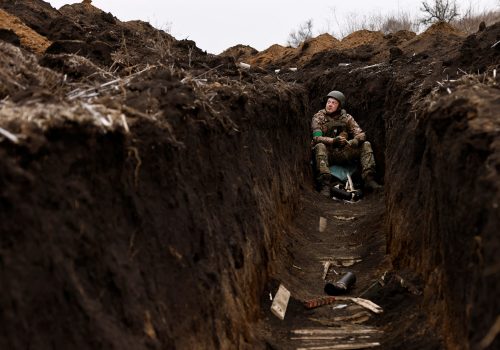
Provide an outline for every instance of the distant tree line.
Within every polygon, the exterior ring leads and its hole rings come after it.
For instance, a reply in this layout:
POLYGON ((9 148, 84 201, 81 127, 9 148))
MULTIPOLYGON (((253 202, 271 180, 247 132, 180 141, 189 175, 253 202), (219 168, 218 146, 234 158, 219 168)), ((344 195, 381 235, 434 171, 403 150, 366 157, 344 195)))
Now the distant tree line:
MULTIPOLYGON (((343 17, 345 23, 340 23, 333 9, 333 19, 339 28, 339 33, 331 33, 338 38, 342 38, 353 32, 364 29, 374 31, 380 31, 386 34, 392 33, 402 30, 417 32, 421 29, 438 22, 446 22, 452 24, 458 29, 468 34, 476 32, 483 21, 485 25, 490 25, 500 20, 500 10, 480 10, 474 9, 471 4, 461 12, 458 6, 456 0, 429 0, 421 2, 420 10, 423 15, 419 19, 412 16, 407 12, 401 12, 389 15, 376 14, 360 16, 357 14, 352 13, 343 17)), ((290 47, 297 47, 305 41, 313 37, 313 20, 310 19, 299 25, 297 29, 290 32, 287 42, 290 47)), ((324 32, 330 32, 329 29, 324 32)))

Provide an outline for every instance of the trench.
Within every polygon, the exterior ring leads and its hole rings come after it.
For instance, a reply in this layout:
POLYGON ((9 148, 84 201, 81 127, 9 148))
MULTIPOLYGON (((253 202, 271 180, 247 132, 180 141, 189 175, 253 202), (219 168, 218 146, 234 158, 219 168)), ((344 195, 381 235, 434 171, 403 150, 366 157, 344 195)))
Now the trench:
MULTIPOLYGON (((442 90, 429 97, 429 78, 412 80, 393 71, 404 67, 383 64, 357 70, 350 68, 349 74, 343 69, 327 69, 304 81, 309 91, 318 92, 310 101, 321 100, 320 92, 339 87, 350 96, 356 96, 348 107, 367 132, 375 150, 379 174, 384 174, 384 207, 375 204, 359 210, 349 209, 346 216, 354 220, 375 210, 374 218, 383 214, 382 225, 352 224, 349 239, 356 241, 358 232, 364 232, 363 248, 371 247, 376 253, 378 244, 386 246, 378 252, 378 261, 365 265, 362 261, 371 256, 359 252, 360 263, 350 269, 361 275, 358 287, 351 294, 365 293, 366 281, 375 282, 385 273, 395 273, 400 283, 379 286, 364 295, 383 306, 387 312, 368 321, 351 318, 360 310, 354 310, 347 316, 341 312, 324 311, 312 312, 297 305, 309 298, 321 296, 321 264, 326 259, 311 252, 307 264, 316 263, 306 272, 316 277, 313 282, 292 264, 287 273, 280 276, 300 292, 291 313, 301 314, 302 322, 284 327, 288 332, 288 340, 302 338, 300 346, 281 343, 277 348, 336 348, 330 343, 333 338, 342 349, 340 329, 345 348, 375 345, 384 348, 494 348, 496 311, 482 309, 486 299, 492 301, 490 292, 494 289, 495 260, 486 245, 497 246, 492 236, 498 219, 496 200, 498 193, 494 168, 497 163, 497 118, 487 105, 499 103, 494 85, 485 84, 480 91, 471 89, 477 81, 472 80, 462 85, 454 86, 454 97, 442 90), (360 323, 379 327, 380 336, 367 337, 363 343, 349 332, 351 325, 360 323), (318 340, 328 334, 321 326, 337 327, 328 341, 318 340), (307 326, 307 336, 296 336, 307 326), (425 106, 419 109, 412 101, 418 101, 425 106), (304 286, 309 286, 308 293, 304 293, 304 286)), ((317 215, 311 215, 308 239, 321 241, 320 246, 328 246, 328 237, 317 232, 318 214, 332 208, 328 221, 333 221, 335 239, 330 243, 331 255, 345 231, 332 212, 342 213, 345 209, 322 203, 314 205, 317 215)), ((412 74, 420 74, 417 64, 412 74)), ((345 248, 337 255, 345 256, 345 248)))
MULTIPOLYGON (((242 100, 238 94, 228 94, 225 104, 237 117, 229 123, 215 122, 201 109, 191 108, 189 119, 177 109, 166 109, 171 126, 143 119, 129 120, 133 136, 119 131, 103 132, 95 127, 63 124, 50 129, 36 147, 4 146, 2 177, 6 183, 2 198, 2 238, 2 278, 10 293, 3 293, 2 300, 14 303, 9 312, 3 313, 5 346, 12 348, 79 347, 148 347, 199 348, 266 347, 281 349, 322 347, 335 341, 338 346, 396 348, 411 341, 414 349, 442 346, 442 334, 436 333, 425 313, 430 308, 438 320, 446 314, 424 299, 427 286, 414 263, 401 263, 404 241, 394 236, 400 221, 411 223, 405 206, 392 207, 391 194, 408 182, 390 178, 398 164, 387 162, 386 132, 401 133, 387 121, 379 99, 361 95, 350 105, 373 142, 380 174, 385 174, 385 193, 371 194, 356 204, 346 204, 324 199, 314 191, 308 144, 310 106, 320 97, 304 98, 304 91, 319 92, 327 88, 313 79, 316 85, 269 89, 265 101, 253 94, 242 100), (384 316, 374 315, 351 303, 342 311, 329 306, 305 311, 303 301, 323 296, 323 263, 329 259, 337 263, 336 272, 355 271, 358 280, 350 295, 367 297, 385 308, 384 316), (273 294, 282 282, 293 292, 285 322, 275 320, 269 311, 269 293, 273 294), (319 341, 293 332, 312 332, 331 331, 344 332, 319 341), (385 289, 375 288, 363 293, 386 274, 407 280, 406 286, 394 277, 385 289), (326 232, 318 233, 318 217, 325 217, 329 223, 326 232), (31 335, 25 338, 12 337, 19 328, 31 335), (353 265, 341 265, 353 259, 353 265), (369 114, 363 107, 372 106, 369 114)), ((379 73, 370 83, 400 89, 379 73)), ((418 157, 425 153, 420 147, 413 148, 418 157)), ((424 137, 417 132, 406 140, 424 137)), ((179 93, 194 93, 181 87, 179 93)), ((330 270, 328 279, 335 279, 330 270)))
MULTIPOLYGON (((220 106, 231 112, 231 118, 221 116, 217 119, 200 105, 190 102, 196 91, 190 87, 176 83, 176 77, 160 71, 144 77, 152 84, 168 86, 157 99, 168 99, 161 108, 164 119, 152 120, 139 113, 128 117, 130 134, 119 127, 108 130, 85 122, 54 121, 44 130, 32 130, 27 133, 27 142, 18 145, 5 142, 2 149, 4 189, 2 193, 2 284, 8 287, 2 298, 4 325, 2 339, 6 348, 40 348, 149 347, 198 348, 228 348, 270 344, 254 326, 262 317, 262 293, 289 265, 295 244, 288 236, 307 198, 314 197, 310 165, 309 130, 310 101, 303 86, 276 81, 272 84, 265 82, 250 92, 219 90, 220 106), (27 337, 15 336, 21 330, 27 337)), ((372 210, 379 223, 382 204, 379 199, 372 210)), ((379 224, 372 224, 376 229, 377 252, 382 247, 379 224)), ((44 109, 57 113, 56 107, 49 104, 44 109)), ((370 279, 365 277, 358 284, 364 286, 370 279)), ((136 96, 131 95, 127 103, 135 103, 136 96)), ((16 131, 14 122, 9 128, 16 131)))
MULTIPOLYGON (((361 201, 354 203, 324 199, 314 191, 313 180, 310 172, 300 196, 300 210, 283 238, 287 245, 286 251, 281 253, 282 264, 280 269, 274 273, 261 298, 263 320, 259 329, 269 349, 347 349, 370 348, 397 349, 402 347, 416 349, 445 347, 442 335, 431 324, 425 314, 425 310, 433 307, 424 304, 422 294, 425 284, 419 272, 401 264, 396 268, 393 264, 387 232, 388 223, 394 220, 391 212, 387 210, 386 192, 394 185, 409 183, 402 179, 385 176, 387 166, 399 166, 391 163, 387 164, 386 135, 401 133, 406 126, 400 124, 401 129, 393 130, 391 117, 396 113, 391 107, 399 104, 387 97, 400 95, 401 88, 391 72, 392 67, 382 65, 368 69, 359 69, 357 73, 347 73, 344 68, 330 69, 310 75, 302 81, 310 95, 310 104, 321 108, 323 101, 323 92, 333 89, 340 89, 353 98, 347 102, 349 110, 366 132, 374 150, 379 180, 385 182, 385 191, 367 194, 361 201), (326 283, 335 281, 348 272, 356 274, 356 284, 347 292, 347 297, 362 297, 376 303, 385 311, 381 314, 376 314, 341 295, 334 303, 311 309, 305 307, 305 302, 324 299, 327 295, 324 289, 326 283), (279 320, 269 310, 279 285, 286 287, 292 293, 284 320, 279 320), (321 220, 326 220, 327 229, 319 229, 321 220), (325 263, 331 263, 330 267, 325 273, 325 263)), ((410 111, 400 108, 397 112, 407 116, 410 111)))
MULTIPOLYGON (((449 315, 445 304, 457 297, 452 285, 464 279, 434 282, 437 262, 427 261, 429 253, 439 259, 454 259, 452 254, 434 241, 447 239, 438 235, 431 219, 424 230, 417 225, 423 219, 409 210, 420 201, 434 200, 434 210, 418 212, 427 215, 443 210, 443 215, 451 215, 422 189, 419 196, 400 197, 409 191, 408 183, 425 186, 425 178, 412 179, 428 149, 437 147, 432 124, 421 126, 404 140, 410 145, 396 148, 404 154, 386 149, 396 134, 407 132, 407 123, 397 124, 396 112, 402 122, 409 111, 386 106, 399 103, 396 98, 381 101, 383 95, 396 96, 400 88, 385 70, 356 78, 373 85, 364 94, 346 85, 346 95, 358 95, 349 105, 374 145, 380 175, 385 175, 385 193, 371 194, 357 204, 345 204, 321 198, 313 189, 308 140, 311 105, 317 104, 321 91, 328 90, 329 75, 310 80, 314 83, 267 86, 266 93, 222 93, 224 106, 231 111, 231 119, 216 120, 203 109, 188 103, 172 108, 170 104, 163 107, 170 124, 138 117, 129 120, 132 135, 119 130, 103 131, 91 125, 61 123, 42 134, 34 132, 28 145, 3 145, 2 240, 2 284, 8 287, 2 298, 4 326, 2 340, 6 348, 127 348, 199 348, 264 347, 282 349, 322 347, 335 341, 338 346, 396 348, 411 342, 413 348, 442 347, 448 335, 456 343, 457 330, 464 329, 465 315, 449 315), (335 272, 355 271, 358 280, 351 295, 363 295, 386 309, 384 316, 374 315, 351 303, 343 311, 327 306, 313 311, 304 309, 303 301, 323 295, 323 263, 329 258, 339 264, 335 272), (286 321, 278 321, 269 313, 269 296, 283 282, 293 291, 286 321), (388 273, 394 277, 386 287, 364 291, 388 273), (326 232, 318 233, 318 217, 325 217, 329 223, 326 232), (317 340, 314 332, 338 332, 317 340), (443 329, 434 329, 432 322, 445 321, 443 329), (393 157, 405 157, 413 162, 394 162, 393 157), (406 254, 421 249, 422 258, 406 254), (423 239, 399 237, 403 232, 423 239), (437 299, 434 287, 446 294, 437 299), (21 338, 14 335, 20 330, 29 336, 21 338), (344 260, 353 260, 353 265, 342 266, 344 260), (398 173, 406 169, 406 179, 398 173), (312 332, 308 338, 299 332, 312 332), (415 139, 427 141, 414 145, 415 139)), ((489 153, 478 147, 477 160, 466 169, 476 173, 489 153)), ((447 169, 436 166, 444 157, 427 160, 429 169, 446 172, 439 177, 448 177, 447 169)), ((176 100, 195 91, 178 85, 176 100)), ((467 221, 476 225, 486 214, 481 210, 467 221)), ((453 191, 444 189, 439 200, 446 204, 453 191)), ((463 193, 467 193, 478 184, 472 181, 463 193)), ((474 153, 466 152, 468 159, 476 159, 474 153)))
MULTIPOLYGON (((17 143, 6 137, 1 138, 0 241, 0 348, 11 349, 126 349, 237 349, 348 348, 495 348, 498 311, 498 206, 499 187, 498 88, 496 80, 452 73, 445 86, 436 86, 448 61, 434 61, 428 52, 370 65, 367 58, 328 52, 313 57, 302 69, 275 75, 263 69, 243 70, 228 58, 208 57, 191 46, 189 64, 184 60, 189 40, 171 44, 179 57, 146 72, 117 89, 94 100, 82 98, 69 101, 63 86, 56 92, 51 84, 65 74, 77 82, 82 78, 99 72, 91 62, 67 52, 47 54, 41 60, 2 42, 2 73, 15 66, 16 83, 2 86, 1 127, 21 136, 17 143), (384 193, 370 194, 356 204, 347 204, 323 198, 314 191, 310 162, 309 119, 321 106, 324 93, 336 88, 348 95, 348 109, 367 133, 375 152, 379 180, 384 182, 384 193), (358 280, 350 295, 366 297, 385 309, 379 316, 345 300, 307 311, 302 302, 324 295, 323 263, 328 259, 337 264, 325 277, 335 280, 335 272, 355 271, 358 280), (270 314, 270 298, 282 283, 293 293, 283 322, 270 314), (89 108, 90 101, 104 110, 104 122, 95 119, 96 109, 89 108), (327 220, 326 231, 317 230, 320 216, 327 220), (107 118, 119 110, 124 119, 107 118), (21 91, 20 85, 30 86, 29 92, 21 91), (351 58, 352 65, 338 65, 351 58)), ((475 37, 469 37, 455 61, 475 67, 471 51, 499 65, 495 55, 475 37)), ((105 14, 102 19, 107 26, 115 20, 105 14)), ((498 25, 483 36, 495 36, 498 25)), ((130 60, 150 55, 137 52, 130 60)))

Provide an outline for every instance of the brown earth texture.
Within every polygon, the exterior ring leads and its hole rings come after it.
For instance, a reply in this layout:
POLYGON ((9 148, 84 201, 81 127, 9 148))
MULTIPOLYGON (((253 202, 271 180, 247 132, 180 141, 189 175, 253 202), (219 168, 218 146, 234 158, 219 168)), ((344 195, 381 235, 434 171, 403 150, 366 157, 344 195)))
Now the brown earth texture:
POLYGON ((436 24, 420 34, 403 31, 387 35, 368 31, 356 32, 340 41, 325 33, 295 48, 274 45, 261 52, 240 44, 216 56, 199 49, 194 41, 178 40, 142 21, 124 22, 86 2, 55 9, 42 0, 0 1, 0 349, 500 349, 500 89, 500 22, 466 37, 447 24, 436 24), (324 106, 324 95, 332 90, 342 90, 347 97, 346 108, 366 132, 374 150, 381 189, 353 202, 324 197, 316 191, 311 163, 310 126, 311 116, 324 106), (342 295, 326 299, 325 287, 352 271, 357 281, 342 295), (280 285, 290 292, 283 321, 270 311, 280 285))

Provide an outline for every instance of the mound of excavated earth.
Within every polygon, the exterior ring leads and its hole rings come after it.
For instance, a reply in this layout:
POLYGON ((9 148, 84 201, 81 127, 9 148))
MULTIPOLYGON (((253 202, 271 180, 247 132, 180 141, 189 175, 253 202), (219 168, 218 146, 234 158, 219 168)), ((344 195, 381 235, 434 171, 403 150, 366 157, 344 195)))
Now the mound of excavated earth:
POLYGON ((200 50, 193 41, 180 40, 141 21, 123 22, 86 1, 56 9, 41 0, 0 1, 0 325, 0 349, 250 349, 467 348, 490 349, 499 348, 500 268, 498 228, 500 224, 500 96, 498 72, 500 61, 500 22, 467 37, 447 24, 435 24, 419 35, 405 31, 389 34, 362 30, 339 40, 325 33, 294 48, 275 45, 261 52, 240 44, 216 56, 200 50), (353 203, 324 198, 315 191, 311 166, 310 119, 324 104, 324 95, 332 90, 342 90, 347 97, 347 109, 366 132, 374 150, 381 190, 353 203), (356 283, 341 297, 326 299, 325 284, 348 272, 356 274, 356 283), (283 321, 269 310, 280 284, 291 292, 283 321), (375 308, 354 297, 375 302, 375 308))

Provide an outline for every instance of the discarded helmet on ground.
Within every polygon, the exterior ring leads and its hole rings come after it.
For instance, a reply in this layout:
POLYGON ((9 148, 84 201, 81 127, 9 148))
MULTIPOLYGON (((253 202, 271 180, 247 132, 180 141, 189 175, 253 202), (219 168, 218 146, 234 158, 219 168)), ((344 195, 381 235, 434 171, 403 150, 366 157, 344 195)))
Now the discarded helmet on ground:
POLYGON ((331 98, 333 98, 339 102, 341 107, 343 107, 345 103, 346 99, 344 94, 342 92, 334 90, 327 94, 326 99, 331 98))

